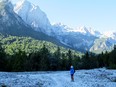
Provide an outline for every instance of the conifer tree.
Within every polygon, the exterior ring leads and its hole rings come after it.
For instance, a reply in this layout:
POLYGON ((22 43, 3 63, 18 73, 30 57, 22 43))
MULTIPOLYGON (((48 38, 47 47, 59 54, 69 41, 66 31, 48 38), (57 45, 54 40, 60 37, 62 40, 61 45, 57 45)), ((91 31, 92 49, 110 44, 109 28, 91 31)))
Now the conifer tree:
POLYGON ((116 49, 115 49, 110 53, 109 64, 110 68, 116 69, 116 49))
POLYGON ((60 60, 62 60, 61 64, 62 70, 66 70, 67 63, 66 54, 64 53, 62 53, 62 59, 60 60))
POLYGON ((49 51, 44 44, 43 46, 40 50, 40 59, 41 57, 40 64, 40 70, 44 70, 45 71, 50 69, 50 63, 49 58, 50 60, 51 55, 49 51))
POLYGON ((56 61, 56 65, 58 70, 61 69, 61 54, 60 47, 57 47, 57 49, 54 53, 54 56, 56 61))
MULTIPOLYGON (((12 67, 13 71, 25 71, 26 64, 25 66, 26 59, 27 57, 25 52, 20 50, 19 48, 19 51, 14 55, 12 56, 14 57, 13 60, 14 58, 13 62, 13 66, 12 67)), ((12 62, 12 61, 11 60, 11 62, 12 62)))
POLYGON ((68 59, 68 67, 69 69, 72 64, 73 66, 72 61, 72 52, 69 48, 67 55, 68 59))
POLYGON ((0 71, 4 71, 6 68, 6 55, 3 48, 2 47, 0 42, 0 71))

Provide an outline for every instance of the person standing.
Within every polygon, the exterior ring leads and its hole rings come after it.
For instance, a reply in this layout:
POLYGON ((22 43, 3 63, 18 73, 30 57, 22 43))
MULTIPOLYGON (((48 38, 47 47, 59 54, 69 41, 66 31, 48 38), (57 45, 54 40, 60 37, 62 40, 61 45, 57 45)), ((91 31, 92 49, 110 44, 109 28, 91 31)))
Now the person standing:
POLYGON ((71 65, 70 69, 71 81, 75 82, 74 81, 74 75, 75 71, 73 66, 71 65))

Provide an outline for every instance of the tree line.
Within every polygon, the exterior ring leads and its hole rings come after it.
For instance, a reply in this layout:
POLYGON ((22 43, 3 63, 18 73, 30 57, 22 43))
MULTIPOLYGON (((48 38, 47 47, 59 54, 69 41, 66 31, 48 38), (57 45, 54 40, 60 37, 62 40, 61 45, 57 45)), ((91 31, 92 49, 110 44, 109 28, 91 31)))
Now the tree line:
POLYGON ((27 54, 26 52, 19 49, 17 50, 19 51, 12 55, 10 55, 6 54, 3 48, 0 45, 0 71, 41 71, 56 70, 54 71, 59 70, 67 70, 69 69, 71 64, 74 63, 76 65, 75 63, 77 63, 74 61, 81 57, 76 56, 79 58, 73 57, 77 55, 75 54, 73 54, 71 50, 67 50, 69 51, 66 53, 61 52, 63 53, 61 53, 60 47, 57 47, 57 50, 53 53, 50 52, 46 46, 47 45, 43 45, 43 47, 38 51, 27 54))
POLYGON ((106 67, 108 69, 116 69, 116 48, 115 48, 110 52, 106 52, 108 51, 104 52, 100 53, 102 54, 94 54, 90 52, 86 52, 84 56, 82 58, 80 63, 78 64, 80 65, 76 65, 81 69, 88 69, 99 68, 106 67))
POLYGON ((53 53, 52 54, 46 46, 47 45, 43 45, 39 51, 34 52, 27 54, 26 52, 19 49, 17 50, 19 51, 12 55, 10 55, 6 54, 4 50, 0 44, 0 71, 10 71, 8 72, 15 71, 48 71, 53 70, 51 71, 64 70, 68 70, 70 69, 70 65, 72 65, 76 68, 74 69, 90 69, 104 67, 114 69, 116 69, 116 49, 112 50, 111 52, 107 52, 107 50, 104 54, 102 51, 102 53, 98 55, 88 52, 87 52, 81 57, 80 57, 72 52, 70 49, 65 53, 61 52, 61 51, 60 47, 57 47, 57 50, 53 53))

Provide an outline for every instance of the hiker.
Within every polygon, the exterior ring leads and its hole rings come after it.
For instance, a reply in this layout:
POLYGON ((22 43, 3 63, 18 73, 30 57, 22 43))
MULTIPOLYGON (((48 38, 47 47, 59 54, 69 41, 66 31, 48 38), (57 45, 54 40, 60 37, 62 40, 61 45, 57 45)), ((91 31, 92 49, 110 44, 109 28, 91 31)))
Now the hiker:
POLYGON ((70 69, 71 81, 74 81, 74 75, 75 71, 73 66, 71 65, 70 69))

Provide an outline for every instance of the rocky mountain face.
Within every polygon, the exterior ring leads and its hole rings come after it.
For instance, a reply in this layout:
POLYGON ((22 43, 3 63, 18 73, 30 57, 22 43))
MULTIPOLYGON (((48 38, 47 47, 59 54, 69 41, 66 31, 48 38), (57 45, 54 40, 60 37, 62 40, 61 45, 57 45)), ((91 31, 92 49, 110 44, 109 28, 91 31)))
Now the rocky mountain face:
POLYGON ((15 13, 16 13, 29 25, 36 31, 39 31, 44 33, 50 36, 52 36, 59 40, 61 43, 76 50, 83 51, 81 52, 87 51, 98 52, 98 53, 103 51, 106 50, 111 50, 113 46, 116 42, 116 34, 114 33, 112 34, 112 38, 110 35, 110 37, 106 35, 101 33, 98 31, 96 31, 90 28, 84 27, 86 26, 82 27, 77 28, 79 29, 74 29, 70 28, 67 26, 60 23, 52 25, 50 24, 49 20, 46 15, 39 7, 40 6, 35 6, 35 5, 26 0, 21 0, 23 1, 19 1, 14 7, 14 9, 15 13))
POLYGON ((14 33, 16 32, 12 32, 16 30, 17 27, 17 30, 21 31, 19 30, 25 30, 23 28, 27 27, 27 24, 24 22, 23 21, 20 17, 16 14, 15 13, 13 10, 13 7, 11 3, 7 0, 4 0, 0 2, 0 31, 3 33, 7 33, 5 32, 10 33, 14 33))
POLYGON ((35 38, 35 39, 48 41, 54 43, 58 45, 62 45, 65 46, 61 43, 55 38, 51 36, 49 36, 41 32, 40 32, 33 30, 33 28, 29 25, 26 23, 25 22, 21 17, 14 12, 13 7, 13 6, 9 0, 1 0, 0 3, 0 33, 7 35, 19 36, 23 36, 35 38))
POLYGON ((34 30, 43 32, 49 35, 50 35, 52 31, 51 30, 51 25, 45 13, 41 10, 40 10, 39 6, 35 6, 35 5, 26 0, 21 0, 15 5, 14 10, 27 24, 31 26, 34 30), (46 30, 47 28, 47 32, 46 30))
POLYGON ((99 53, 103 51, 107 51, 105 50, 110 51, 111 51, 116 43, 116 33, 112 33, 110 34, 105 34, 101 35, 97 40, 96 38, 93 45, 90 49, 90 51, 97 53, 99 53))

